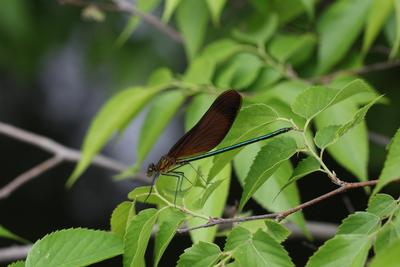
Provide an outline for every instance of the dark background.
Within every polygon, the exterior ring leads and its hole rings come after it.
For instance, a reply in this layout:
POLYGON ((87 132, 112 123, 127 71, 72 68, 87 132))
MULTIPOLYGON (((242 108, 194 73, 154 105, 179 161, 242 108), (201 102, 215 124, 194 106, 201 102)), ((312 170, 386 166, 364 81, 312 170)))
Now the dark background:
MULTIPOLYGON (((185 57, 182 46, 146 24, 141 24, 139 28, 123 47, 115 47, 114 42, 129 17, 119 14, 108 14, 104 23, 82 21, 79 8, 59 5, 56 1, 32 1, 14 0, 0 2, 0 121, 49 137, 64 145, 79 149, 90 120, 105 101, 117 91, 131 85, 143 84, 152 70, 163 65, 179 73, 185 69, 185 57)), ((126 194, 139 183, 134 181, 114 182, 111 177, 114 173, 92 166, 70 191, 65 189, 65 182, 75 165, 71 163, 64 163, 21 187, 6 199, 0 200, 0 224, 17 234, 33 242, 48 233, 61 228, 78 227, 109 229, 109 218, 114 207, 126 198, 126 194)), ((369 74, 363 77, 391 100, 390 104, 374 106, 367 116, 368 129, 388 137, 392 137, 400 123, 399 68, 369 74)), ((0 188, 18 175, 51 156, 38 148, 0 134, 0 188)), ((368 199, 363 190, 359 189, 332 198, 304 211, 307 220, 339 223, 352 209, 359 210, 364 209, 368 199)), ((103 153, 128 164, 135 163, 135 145, 144 113, 141 114, 121 138, 110 143, 103 153)), ((298 266, 302 266, 323 240, 290 239, 284 243, 298 266)), ((299 182, 302 201, 310 199, 335 188, 329 181, 315 174, 299 182)), ((184 130, 179 116, 169 126, 151 153, 146 163, 157 160, 184 130)), ((191 245, 189 236, 177 236, 163 255, 162 266, 173 266, 183 250, 191 245)), ((378 176, 386 154, 384 146, 371 143, 369 173, 371 179, 378 176)), ((229 202, 232 206, 241 194, 240 184, 233 178, 229 202)), ((329 166, 350 182, 353 177, 327 156, 329 166)), ((117 258, 95 266, 121 266, 121 259, 117 258)), ((249 205, 257 213, 266 213, 252 201, 249 205)), ((387 59, 378 53, 370 56, 372 61, 387 59)), ((0 240, 1 247, 6 247, 16 242, 0 240)), ((234 8, 227 13, 232 17, 240 12, 234 8)), ((223 245, 225 238, 217 238, 217 243, 223 245)), ((396 184, 386 190, 395 190, 396 184)), ((148 251, 153 251, 151 241, 148 251)))

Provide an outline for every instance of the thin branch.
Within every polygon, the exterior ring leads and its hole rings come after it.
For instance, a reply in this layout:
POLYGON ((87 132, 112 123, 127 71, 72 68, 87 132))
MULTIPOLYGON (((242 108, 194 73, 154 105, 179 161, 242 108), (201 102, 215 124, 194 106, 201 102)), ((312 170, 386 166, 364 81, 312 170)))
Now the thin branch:
POLYGON ((390 138, 388 137, 375 132, 369 131, 368 132, 368 136, 369 140, 370 140, 375 143, 382 146, 387 146, 390 142, 390 138))
MULTIPOLYGON (((75 162, 79 161, 82 155, 78 150, 75 150, 62 145, 49 138, 29 132, 8 124, 0 122, 0 134, 8 136, 12 138, 38 147, 54 155, 53 157, 43 162, 29 170, 23 173, 14 179, 7 185, 0 189, 0 199, 7 197, 14 191, 25 183, 51 169, 64 161, 75 162)), ((93 159, 92 164, 103 168, 118 172, 120 172, 128 168, 128 166, 107 157, 99 155, 93 159)), ((148 181, 144 175, 138 175, 134 178, 148 183, 148 181)))
POLYGON ((353 183, 347 183, 340 187, 332 191, 297 206, 288 210, 276 213, 267 214, 251 216, 247 217, 229 218, 211 218, 207 223, 195 227, 187 228, 182 228, 177 230, 178 233, 183 233, 194 230, 203 228, 207 228, 213 226, 223 224, 233 223, 237 223, 256 220, 267 219, 271 219, 273 218, 280 221, 292 214, 305 208, 316 204, 322 201, 347 190, 357 188, 369 186, 377 184, 379 180, 373 180, 369 181, 353 183))
POLYGON ((366 65, 362 67, 354 69, 344 70, 337 71, 329 74, 317 77, 311 79, 311 82, 315 83, 318 82, 327 83, 336 77, 340 75, 360 75, 376 71, 379 71, 388 69, 398 67, 400 66, 400 60, 396 60, 398 61, 390 61, 380 62, 368 65, 366 65))
POLYGON ((9 262, 25 258, 27 255, 32 246, 33 245, 15 245, 5 248, 1 248, 0 251, 0 262, 9 262))
POLYGON ((97 3, 89 1, 81 0, 59 0, 59 4, 65 4, 77 6, 84 7, 91 5, 95 6, 102 10, 116 12, 121 12, 140 17, 147 23, 151 25, 158 30, 162 32, 178 43, 183 43, 182 38, 178 32, 171 27, 167 25, 162 22, 156 17, 151 14, 144 12, 140 10, 135 6, 129 2, 125 0, 114 0, 113 4, 103 3, 97 3))
POLYGON ((27 171, 23 173, 14 179, 9 183, 7 185, 0 189, 0 199, 6 198, 7 197, 14 191, 19 187, 29 181, 43 173, 53 168, 62 162, 62 158, 57 156, 55 156, 39 164, 27 171))

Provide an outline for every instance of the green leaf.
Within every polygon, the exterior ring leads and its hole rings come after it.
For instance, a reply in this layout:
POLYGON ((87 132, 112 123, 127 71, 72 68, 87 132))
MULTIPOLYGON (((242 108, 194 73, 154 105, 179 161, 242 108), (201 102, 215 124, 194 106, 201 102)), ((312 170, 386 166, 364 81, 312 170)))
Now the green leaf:
POLYGON ((28 254, 25 265, 26 267, 41 266, 41 267, 52 266, 64 267, 71 266, 85 266, 110 258, 114 257, 123 253, 123 243, 120 238, 113 234, 105 231, 76 228, 57 231, 47 235, 35 243, 28 254))
POLYGON ((388 222, 381 228, 376 237, 374 248, 375 254, 378 254, 385 250, 387 247, 396 241, 400 240, 400 224, 397 224, 392 221, 388 222))
POLYGON ((356 112, 351 120, 345 124, 340 126, 334 125, 329 126, 321 129, 317 133, 315 137, 315 143, 319 148, 323 149, 330 145, 334 143, 345 134, 363 121, 370 107, 371 107, 383 96, 379 96, 363 107, 356 112))
POLYGON ((380 225, 380 217, 374 214, 367 212, 357 212, 350 215, 344 219, 341 225, 340 225, 336 234, 360 234, 367 235, 375 231, 380 225))
POLYGON ((369 249, 371 245, 371 241, 369 240, 368 236, 364 235, 355 235, 337 235, 333 238, 329 240, 322 246, 318 250, 318 251, 311 256, 306 266, 307 267, 318 267, 322 266, 327 267, 334 267, 338 266, 345 267, 360 267, 364 266, 367 259, 369 249))
POLYGON ((17 261, 12 263, 6 266, 9 267, 25 267, 25 262, 21 260, 22 261, 17 261))
POLYGON ((289 61, 293 65, 297 65, 304 62, 306 60, 311 56, 315 46, 316 42, 316 36, 313 34, 307 33, 302 35, 286 34, 276 34, 267 47, 270 54, 280 62, 284 63, 289 61))
POLYGON ((252 233, 248 230, 243 227, 239 226, 235 226, 229 234, 226 240, 224 251, 231 251, 242 245, 246 242, 247 242, 251 241, 252 237, 252 233))
POLYGON ((134 204, 133 202, 125 201, 121 203, 114 209, 114 210, 111 216, 110 224, 111 226, 111 232, 123 239, 124 236, 126 231, 127 223, 129 219, 129 217, 135 215, 134 204))
POLYGON ((314 138, 315 143, 319 148, 324 149, 335 142, 339 137, 337 136, 338 130, 343 126, 341 125, 330 125, 318 130, 314 138))
POLYGON ((150 87, 161 86, 166 86, 173 81, 173 74, 170 69, 163 67, 161 67, 152 72, 149 78, 148 77, 148 81, 147 85, 150 87))
MULTIPOLYGON (((222 148, 256 137, 259 135, 267 133, 268 126, 278 118, 278 115, 275 110, 263 104, 253 104, 242 108, 237 117, 232 127, 225 138, 217 148, 222 148)), ((221 171, 223 167, 231 161, 243 148, 239 148, 232 151, 229 151, 215 157, 214 158, 214 163, 209 173, 208 181, 210 181, 221 171)))
POLYGON ((240 201, 239 210, 242 210, 244 206, 251 197, 258 189, 261 185, 265 183, 283 162, 290 158, 295 153, 297 149, 297 145, 294 139, 286 137, 281 137, 273 140, 267 144, 263 147, 261 149, 254 161, 250 170, 245 180, 243 193, 240 201))
POLYGON ((220 63, 225 61, 236 53, 242 49, 242 45, 235 41, 231 39, 220 39, 216 41, 211 43, 204 48, 201 54, 201 56, 205 56, 209 58, 210 59, 214 60, 215 63, 220 63))
MULTIPOLYGON (((215 178, 215 181, 222 181, 220 185, 213 191, 206 201, 204 205, 198 212, 205 215, 213 217, 221 217, 224 211, 229 191, 230 182, 231 178, 231 167, 229 163, 215 178)), ((217 227, 212 227, 210 228, 205 228, 190 232, 191 240, 195 243, 200 241, 211 242, 213 241, 217 232, 217 227)), ((193 218, 187 221, 190 227, 198 226, 207 222, 206 220, 199 218, 193 218)), ((204 162, 200 165, 205 172, 209 170, 212 164, 211 160, 204 162)), ((198 194, 195 194, 196 198, 194 197, 191 198, 191 202, 195 202, 199 198, 198 194)), ((185 199, 185 204, 189 200, 186 194, 185 199)), ((188 207, 191 208, 191 206, 188 202, 188 207)), ((202 188, 199 192, 203 192, 202 188)))
POLYGON ((266 103, 269 101, 274 101, 279 100, 284 103, 290 105, 294 102, 298 95, 307 89, 310 86, 301 81, 295 80, 291 80, 289 81, 283 81, 265 91, 258 93, 250 99, 254 100, 256 102, 262 103, 266 103))
POLYGON ((211 195, 218 187, 224 180, 220 180, 210 183, 204 191, 202 195, 194 204, 194 206, 200 209, 204 206, 206 202, 211 195))
POLYGON ((371 45, 374 41, 380 32, 384 24, 388 18, 390 14, 393 9, 393 0, 374 0, 370 8, 369 14, 367 18, 365 32, 363 42, 362 52, 365 54, 369 49, 371 45))
POLYGON ((78 178, 86 169, 92 160, 96 155, 104 146, 114 133, 118 131, 123 131, 129 121, 135 117, 143 107, 158 91, 154 89, 134 88, 132 89, 124 90, 111 98, 101 109, 93 120, 83 142, 81 158, 67 182, 67 186, 71 187, 78 178))
POLYGON ((308 16, 312 19, 314 18, 315 9, 314 11, 315 0, 301 0, 302 4, 303 4, 304 8, 307 12, 308 16))
POLYGON ((179 30, 182 35, 184 42, 186 54, 189 60, 192 60, 196 55, 203 43, 204 38, 207 30, 208 16, 208 11, 206 5, 204 1, 192 0, 185 0, 180 3, 177 10, 176 17, 176 22, 179 30))
POLYGON ((252 54, 248 53, 240 53, 235 55, 226 66, 219 74, 216 79, 216 85, 220 88, 232 88, 241 89, 245 88, 255 81, 262 66, 262 62, 258 57, 252 54))
POLYGON ((348 51, 361 32, 367 17, 369 9, 371 5, 371 0, 340 0, 335 2, 323 13, 318 22, 317 27, 317 31, 320 37, 319 40, 318 63, 318 75, 328 71, 336 64, 345 57, 348 51))
MULTIPOLYGON (((147 197, 150 191, 150 186, 140 186, 142 187, 137 187, 128 194, 128 198, 132 200, 137 201, 143 202, 147 197)), ((151 195, 148 198, 146 202, 148 203, 155 204, 165 204, 163 200, 156 194, 155 195, 154 190, 151 195)), ((158 181, 160 177, 159 177, 157 181, 158 181)))
POLYGON ((388 217, 389 216, 394 212, 397 207, 396 206, 396 202, 392 196, 385 194, 375 194, 377 195, 372 195, 370 199, 369 200, 368 205, 367 212, 372 213, 382 218, 388 217))
POLYGON ((158 230, 155 238, 154 259, 154 266, 158 266, 160 260, 167 247, 175 234, 176 231, 185 218, 185 215, 180 211, 173 208, 168 208, 163 211, 160 215, 159 226, 159 230, 158 230))
POLYGON ((183 102, 185 98, 182 92, 178 90, 174 90, 165 92, 155 97, 150 107, 150 109, 141 128, 139 137, 137 155, 137 161, 134 165, 141 166, 146 157, 158 138, 171 120, 183 102))
POLYGON ((320 163, 314 157, 310 156, 299 162, 299 163, 294 170, 292 175, 288 181, 286 183, 281 189, 278 195, 283 191, 290 185, 303 177, 320 169, 320 163))
POLYGON ((374 190, 373 193, 374 194, 381 190, 384 186, 400 177, 400 164, 399 166, 400 158, 400 128, 399 128, 389 144, 389 151, 387 157, 385 161, 384 166, 379 178, 379 181, 374 190))
POLYGON ((251 240, 242 243, 242 245, 237 248, 233 251, 233 257, 240 267, 241 266, 264 267, 264 266, 277 267, 294 266, 287 252, 276 240, 261 230, 258 230, 253 236, 251 240))
MULTIPOLYGON (((360 124, 353 128, 353 130, 349 132, 338 140, 336 143, 327 148, 328 151, 338 163, 354 174, 360 180, 367 180, 368 149, 368 141, 367 128, 365 122, 361 122, 360 124)), ((316 125, 318 130, 331 125, 340 125, 345 123, 352 119, 357 110, 357 105, 351 98, 336 105, 329 108, 316 117, 316 125)))
POLYGON ((278 26, 278 17, 274 14, 265 17, 264 16, 258 17, 254 20, 249 20, 245 28, 246 29, 233 29, 232 35, 237 39, 242 42, 253 44, 257 46, 263 46, 272 36, 275 32, 278 26))
MULTIPOLYGON (((295 184, 288 186, 274 201, 273 199, 278 193, 283 186, 292 175, 292 168, 290 162, 288 161, 282 164, 267 182, 260 186, 252 198, 264 208, 273 212, 279 212, 296 206, 300 204, 300 199, 298 190, 295 184)), ((238 154, 234 161, 235 171, 241 184, 243 185, 246 177, 260 149, 261 145, 255 144, 251 146, 248 146, 238 154)), ((288 219, 293 222, 307 235, 309 234, 305 226, 305 221, 302 212, 298 212, 289 216, 288 219)))
POLYGON ((214 265, 217 261, 221 255, 221 252, 218 246, 214 244, 200 241, 200 242, 195 244, 191 247, 185 250, 185 252, 181 255, 177 264, 177 267, 210 267, 214 265))
POLYGON ((273 238, 279 243, 281 243, 286 240, 289 235, 290 235, 290 231, 285 227, 281 224, 273 220, 271 220, 267 219, 266 221, 265 219, 265 223, 267 227, 267 228, 265 232, 271 236, 273 238))
POLYGON ((277 70, 276 69, 271 67, 266 66, 261 68, 260 72, 257 78, 253 83, 250 90, 260 91, 264 92, 264 90, 265 90, 278 81, 282 78, 282 74, 277 70))
POLYGON ((206 2, 210 11, 212 20, 213 20, 214 25, 219 25, 220 16, 224 6, 226 4, 226 0, 206 0, 206 2))
POLYGON ((398 55, 400 46, 400 0, 394 0, 395 6, 396 25, 396 35, 392 49, 389 57, 391 58, 395 58, 398 55))
POLYGON ((155 209, 151 208, 151 209, 142 210, 140 213, 133 217, 132 221, 130 222, 125 235, 124 245, 123 266, 128 267, 128 266, 133 267, 144 266, 144 257, 148 242, 150 238, 152 232, 153 226, 155 223, 159 212, 155 209))
POLYGON ((338 90, 333 89, 321 86, 313 86, 299 94, 292 104, 292 108, 293 112, 309 120, 313 118, 328 108, 348 98, 360 93, 370 92, 368 85, 363 81, 358 79, 349 83, 345 86, 338 90))
POLYGON ((382 251, 374 257, 369 266, 370 267, 383 267, 381 266, 388 267, 397 267, 399 263, 398 256, 400 253, 400 240, 396 240, 398 241, 394 242, 389 246, 382 251))
POLYGON ((28 240, 24 239, 13 233, 1 225, 0 226, 0 238, 4 238, 14 240, 23 243, 31 243, 28 240))
MULTIPOLYGON (((135 13, 134 15, 132 15, 124 29, 118 37, 116 41, 116 45, 118 46, 122 46, 128 39, 136 29, 138 26, 141 20, 141 16, 137 16, 135 13)), ((139 0, 135 2, 135 7, 139 10, 143 12, 148 13, 150 12, 158 6, 161 1, 162 0, 139 0)))
POLYGON ((215 70, 216 64, 216 63, 215 59, 210 56, 201 54, 203 55, 194 58, 186 72, 183 78, 184 81, 197 84, 207 84, 211 83, 211 80, 215 70))
POLYGON ((165 4, 164 9, 162 16, 162 21, 165 23, 167 23, 170 19, 172 15, 178 6, 181 1, 182 0, 165 0, 165 4))

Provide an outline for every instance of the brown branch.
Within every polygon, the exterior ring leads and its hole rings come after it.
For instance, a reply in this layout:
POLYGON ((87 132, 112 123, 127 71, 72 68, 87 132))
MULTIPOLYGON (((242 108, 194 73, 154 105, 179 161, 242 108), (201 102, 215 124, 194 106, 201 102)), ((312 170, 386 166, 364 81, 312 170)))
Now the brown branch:
POLYGON ((360 75, 376 71, 379 71, 388 69, 398 67, 400 66, 400 60, 395 60, 397 61, 390 61, 380 62, 364 66, 359 68, 346 70, 342 70, 338 71, 325 75, 317 77, 311 79, 311 82, 316 83, 320 82, 323 83, 327 83, 329 82, 336 77, 340 75, 360 75))
MULTIPOLYGON (((75 162, 79 161, 82 155, 78 150, 75 150, 62 145, 49 138, 29 132, 8 124, 0 122, 0 134, 2 134, 18 140, 38 147, 54 155, 54 156, 29 170, 21 174, 4 187, 0 189, 0 199, 4 198, 8 196, 19 187, 34 178, 58 165, 59 164, 64 161, 75 162)), ((129 167, 124 164, 104 156, 99 155, 93 159, 92 164, 103 168, 118 172, 121 172, 129 167)), ((135 178, 144 182, 148 182, 144 175, 135 176, 135 178)))
POLYGON ((114 0, 113 4, 103 3, 97 3, 89 1, 81 0, 59 0, 59 4, 65 4, 77 6, 84 7, 91 5, 95 6, 102 10, 114 12, 121 12, 140 17, 147 23, 151 25, 155 28, 161 32, 165 34, 178 43, 183 43, 182 38, 178 32, 171 27, 163 23, 156 17, 151 14, 144 12, 140 10, 135 6, 129 2, 125 0, 114 0))
POLYGON ((29 181, 43 173, 53 168, 62 162, 62 158, 57 156, 55 156, 39 164, 27 171, 23 173, 14 179, 9 183, 7 185, 0 189, 0 199, 6 198, 7 197, 14 191, 19 187, 29 181))
POLYGON ((311 206, 331 197, 347 190, 357 188, 374 185, 378 183, 378 180, 373 180, 369 181, 353 183, 347 183, 340 187, 332 191, 297 206, 288 210, 276 213, 267 214, 251 216, 247 217, 227 218, 213 218, 208 222, 204 224, 195 227, 187 228, 182 228, 177 230, 178 233, 183 233, 194 230, 203 228, 207 228, 213 226, 223 224, 233 223, 237 223, 256 220, 267 219, 275 219, 280 221, 292 214, 305 208, 311 206))

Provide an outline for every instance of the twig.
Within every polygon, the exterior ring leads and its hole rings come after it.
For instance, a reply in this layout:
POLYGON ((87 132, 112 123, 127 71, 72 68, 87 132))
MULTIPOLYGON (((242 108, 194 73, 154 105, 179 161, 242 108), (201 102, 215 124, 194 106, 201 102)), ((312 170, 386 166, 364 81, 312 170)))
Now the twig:
POLYGON ((346 70, 342 70, 338 71, 325 75, 317 77, 311 79, 311 82, 315 83, 318 82, 327 83, 336 77, 340 75, 360 75, 365 74, 371 72, 383 70, 398 67, 400 66, 400 60, 396 60, 398 61, 390 61, 380 62, 364 66, 359 68, 346 70))
POLYGON ((170 38, 179 43, 183 43, 182 38, 179 33, 172 28, 167 25, 163 23, 156 17, 150 14, 141 11, 135 6, 129 2, 125 0, 114 0, 113 4, 103 3, 97 3, 89 1, 81 0, 59 0, 59 4, 67 4, 77 6, 85 7, 90 5, 94 5, 102 10, 116 12, 123 12, 128 14, 137 16, 141 18, 146 22, 151 25, 158 30, 169 36, 170 38))
POLYGON ((10 262, 16 260, 25 258, 32 246, 33 245, 16 245, 0 249, 0 262, 10 262))
MULTIPOLYGON (((79 161, 81 157, 81 153, 77 150, 72 149, 62 145, 49 138, 26 131, 0 121, 0 134, 2 134, 18 140, 38 147, 54 155, 54 156, 20 175, 0 190, 0 199, 7 197, 20 186, 64 161, 75 162, 79 161)), ((103 168, 118 172, 125 170, 127 166, 119 162, 104 156, 99 155, 93 159, 92 164, 103 168)), ((139 175, 134 178, 148 183, 147 179, 142 175, 139 175)))
POLYGON ((9 183, 7 185, 0 189, 0 199, 2 199, 8 197, 12 192, 25 183, 29 181, 43 173, 51 169, 61 163, 63 158, 56 156, 53 157, 37 165, 31 169, 23 173, 14 179, 9 183))
POLYGON ((390 142, 390 138, 388 138, 388 137, 375 132, 369 131, 368 132, 368 136, 369 140, 370 140, 375 143, 382 146, 387 146, 390 142))
POLYGON ((377 184, 378 180, 372 180, 370 181, 361 182, 353 183, 347 183, 336 189, 332 191, 297 206, 288 210, 276 213, 267 214, 251 216, 247 217, 229 218, 216 218, 210 219, 210 221, 204 224, 195 227, 187 228, 182 228, 177 230, 178 233, 183 233, 194 230, 202 228, 207 228, 213 226, 222 224, 243 222, 256 220, 267 219, 275 218, 276 220, 280 221, 290 215, 307 207, 311 206, 320 202, 326 199, 350 189, 358 188, 377 184))

